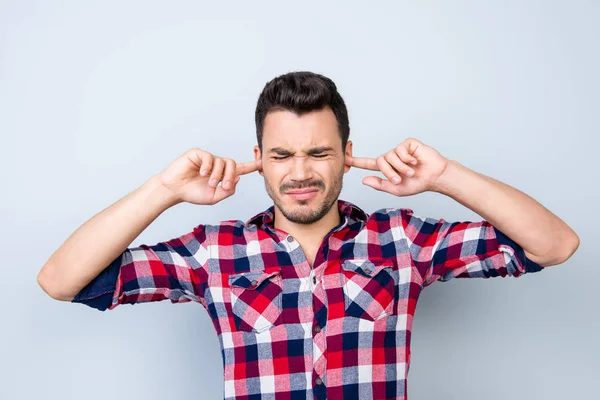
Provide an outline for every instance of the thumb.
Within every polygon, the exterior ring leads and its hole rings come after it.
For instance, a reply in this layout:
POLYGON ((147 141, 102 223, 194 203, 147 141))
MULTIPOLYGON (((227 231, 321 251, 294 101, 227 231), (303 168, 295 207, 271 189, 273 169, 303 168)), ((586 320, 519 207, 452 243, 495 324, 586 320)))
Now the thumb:
POLYGON ((369 186, 377 190, 382 191, 382 179, 378 177, 374 176, 366 176, 362 181, 363 185, 369 186))
POLYGON ((236 189, 236 186, 240 179, 240 176, 237 176, 233 182, 233 183, 232 187, 228 190, 223 189, 222 185, 217 186, 214 190, 213 200, 215 204, 231 196, 235 193, 236 189))

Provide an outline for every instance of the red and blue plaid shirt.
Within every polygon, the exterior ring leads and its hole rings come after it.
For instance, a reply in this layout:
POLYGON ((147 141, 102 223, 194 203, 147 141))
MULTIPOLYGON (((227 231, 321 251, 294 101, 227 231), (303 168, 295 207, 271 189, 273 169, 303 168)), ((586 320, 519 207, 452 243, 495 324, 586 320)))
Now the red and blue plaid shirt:
POLYGON ((224 399, 406 399, 409 364, 412 320, 421 290, 434 282, 458 278, 520 277, 523 273, 540 271, 542 267, 527 258, 522 248, 487 222, 453 222, 416 216, 411 209, 382 209, 368 215, 352 203, 338 200, 341 223, 325 236, 311 268, 299 243, 287 233, 274 227, 274 206, 245 222, 233 220, 214 225, 199 225, 183 236, 151 246, 143 245, 127 249, 72 300, 104 311, 120 305, 165 300, 175 303, 198 302, 207 309, 218 335, 224 366, 224 399))

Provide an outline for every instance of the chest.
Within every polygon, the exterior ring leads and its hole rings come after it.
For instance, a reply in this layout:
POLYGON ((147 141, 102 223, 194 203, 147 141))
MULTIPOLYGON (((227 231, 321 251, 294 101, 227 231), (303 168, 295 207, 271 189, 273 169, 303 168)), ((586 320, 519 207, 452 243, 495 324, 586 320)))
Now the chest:
POLYGON ((300 246, 306 258, 306 262, 308 263, 311 268, 313 268, 317 254, 319 250, 320 246, 319 244, 300 244, 300 246))

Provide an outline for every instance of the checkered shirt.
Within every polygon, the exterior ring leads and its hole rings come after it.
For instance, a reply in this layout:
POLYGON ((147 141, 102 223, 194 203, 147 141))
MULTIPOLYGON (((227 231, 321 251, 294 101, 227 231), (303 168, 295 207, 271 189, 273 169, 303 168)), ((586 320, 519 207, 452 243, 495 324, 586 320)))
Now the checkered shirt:
POLYGON ((369 215, 348 201, 337 200, 341 222, 324 237, 312 268, 296 239, 274 226, 274 206, 246 221, 232 220, 215 225, 199 225, 183 236, 150 246, 144 245, 127 249, 72 300, 102 310, 111 310, 121 304, 131 304, 169 299, 173 303, 198 302, 208 311, 219 339, 224 367, 224 399, 248 400, 327 399, 407 399, 407 378, 410 362, 411 327, 418 298, 423 288, 435 282, 458 278, 520 277, 523 273, 540 271, 542 267, 528 259, 520 246, 487 222, 448 222, 443 219, 423 218, 406 208, 383 208, 369 215))

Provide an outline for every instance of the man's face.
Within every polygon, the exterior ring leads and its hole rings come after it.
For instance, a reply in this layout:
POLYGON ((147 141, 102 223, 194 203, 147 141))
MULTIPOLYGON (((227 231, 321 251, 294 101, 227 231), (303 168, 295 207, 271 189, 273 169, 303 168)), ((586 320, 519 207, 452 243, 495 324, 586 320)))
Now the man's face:
MULTIPOLYGON (((262 155, 257 145, 254 150, 256 159, 262 158, 262 174, 265 179, 266 190, 276 206, 289 221, 304 224, 311 224, 322 218, 336 203, 342 188, 343 175, 349 168, 344 166, 344 154, 335 116, 330 108, 326 108, 299 116, 289 111, 273 111, 268 113, 263 124, 262 155)), ((352 145, 349 141, 346 148, 350 156, 352 145)))

